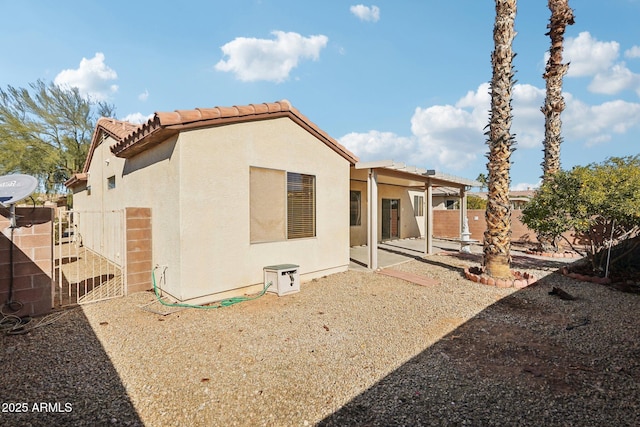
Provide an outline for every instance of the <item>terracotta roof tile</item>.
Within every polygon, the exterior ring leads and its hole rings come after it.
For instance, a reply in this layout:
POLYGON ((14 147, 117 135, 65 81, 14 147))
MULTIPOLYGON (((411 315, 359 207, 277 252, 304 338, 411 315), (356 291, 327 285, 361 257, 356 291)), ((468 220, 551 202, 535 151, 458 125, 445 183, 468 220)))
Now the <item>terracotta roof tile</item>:
POLYGON ((63 184, 68 188, 71 188, 78 185, 82 183, 86 183, 88 179, 88 174, 84 173, 77 173, 73 175, 63 184))
POLYGON ((140 125, 124 121, 119 121, 114 119, 102 117, 98 120, 97 125, 107 132, 113 137, 118 140, 120 140, 132 132, 140 126, 140 125))
POLYGON ((289 117, 346 159, 353 164, 358 160, 356 156, 319 128, 297 110, 286 100, 271 103, 253 104, 241 106, 205 108, 198 108, 190 110, 178 110, 171 112, 156 112, 149 121, 141 125, 133 126, 127 134, 122 136, 115 145, 111 146, 111 151, 118 157, 129 158, 151 147, 160 143, 183 130, 211 126, 284 117, 289 117))
POLYGON ((104 132, 117 141, 122 141, 123 138, 136 130, 140 125, 131 123, 126 121, 121 121, 111 118, 101 117, 96 124, 96 128, 93 134, 87 157, 82 172, 87 174, 93 154, 98 145, 102 142, 102 136, 104 132))

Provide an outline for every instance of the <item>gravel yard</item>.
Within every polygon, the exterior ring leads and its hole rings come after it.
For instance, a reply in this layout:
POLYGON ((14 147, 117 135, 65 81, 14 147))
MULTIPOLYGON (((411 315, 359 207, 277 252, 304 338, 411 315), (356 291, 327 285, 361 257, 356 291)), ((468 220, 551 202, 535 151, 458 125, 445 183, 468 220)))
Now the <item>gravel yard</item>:
POLYGON ((163 315, 143 310, 140 306, 153 302, 153 293, 139 293, 62 312, 55 322, 22 335, 1 336, 0 426, 144 425, 149 426, 274 426, 567 425, 596 426, 640 425, 640 367, 639 296, 616 291, 602 285, 577 281, 554 273, 562 264, 557 261, 514 256, 514 268, 540 276, 538 283, 522 290, 493 288, 466 280, 461 272, 465 265, 479 265, 479 256, 460 256, 455 251, 401 264, 393 268, 440 280, 439 286, 421 286, 378 274, 350 271, 302 284, 300 293, 279 297, 272 294, 226 308, 206 310, 186 309, 163 315), (548 293, 555 285, 578 298, 567 302, 548 293))

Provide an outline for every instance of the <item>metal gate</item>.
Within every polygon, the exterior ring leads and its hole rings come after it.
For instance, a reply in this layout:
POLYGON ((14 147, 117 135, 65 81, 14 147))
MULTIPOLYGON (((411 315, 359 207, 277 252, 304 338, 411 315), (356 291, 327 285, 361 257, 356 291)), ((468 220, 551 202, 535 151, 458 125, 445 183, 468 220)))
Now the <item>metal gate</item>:
POLYGON ((123 296, 125 292, 125 241, 124 210, 101 212, 90 212, 68 211, 61 214, 56 220, 54 241, 55 273, 55 306, 64 306, 88 303, 123 296))

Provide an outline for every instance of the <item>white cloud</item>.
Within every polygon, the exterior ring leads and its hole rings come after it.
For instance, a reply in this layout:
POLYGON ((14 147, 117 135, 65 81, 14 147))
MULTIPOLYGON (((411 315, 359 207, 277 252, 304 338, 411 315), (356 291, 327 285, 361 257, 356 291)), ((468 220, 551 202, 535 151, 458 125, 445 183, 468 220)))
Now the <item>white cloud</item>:
POLYGON ((78 69, 67 69, 60 72, 54 79, 55 84, 62 87, 77 87, 81 95, 97 101, 103 101, 118 90, 118 86, 112 83, 117 77, 117 73, 105 64, 105 57, 103 53, 97 52, 94 57, 90 59, 82 58, 78 69))
POLYGON ((148 90, 144 89, 146 90, 142 93, 138 95, 138 98, 139 100, 144 102, 148 100, 149 94, 148 90))
POLYGON ((544 116, 539 108, 544 104, 545 94, 545 90, 528 84, 515 84, 513 91, 513 121, 511 130, 515 137, 517 144, 517 148, 525 149, 541 147, 544 139, 544 116))
POLYGON ((610 141, 615 133, 621 134, 636 126, 640 125, 640 103, 634 103, 621 100, 606 102, 599 105, 588 105, 578 100, 574 100, 571 96, 567 96, 567 107, 563 116, 563 131, 566 138, 585 141, 587 146, 599 144, 610 141))
MULTIPOLYGON (((575 38, 567 38, 565 45, 565 53, 564 58, 571 63, 566 77, 592 77, 592 80, 588 86, 588 90, 594 93, 613 95, 628 90, 635 91, 640 97, 640 74, 635 73, 628 68, 625 63, 618 61, 620 48, 620 44, 614 41, 606 42, 599 41, 591 36, 589 32, 582 32, 575 38)), ((623 53, 625 57, 630 58, 640 57, 640 46, 634 46, 623 53)), ((549 58, 548 53, 544 56, 549 58)))
POLYGON ((372 130, 365 133, 350 133, 340 138, 340 143, 358 155, 362 161, 377 159, 392 159, 400 161, 406 161, 407 154, 416 151, 417 147, 417 142, 415 138, 409 137, 402 137, 390 132, 383 132, 372 130))
POLYGON ((600 72, 604 72, 612 66, 619 55, 620 44, 614 41, 610 42, 601 42, 591 36, 589 32, 582 32, 575 38, 567 38, 564 45, 564 60, 571 62, 567 73, 567 77, 592 76, 600 72))
POLYGON ((640 96, 640 74, 634 73, 626 67, 624 63, 620 63, 615 65, 605 72, 597 73, 588 87, 591 92, 611 95, 616 94, 628 89, 635 89, 640 96))
MULTIPOLYGON (((351 133, 340 138, 340 142, 365 161, 391 159, 414 166, 439 170, 462 171, 476 164, 488 152, 487 137, 484 133, 489 121, 490 97, 488 83, 483 83, 474 91, 470 91, 453 105, 436 105, 425 108, 417 106, 411 119, 411 132, 409 137, 375 130, 364 133, 351 133)), ((604 143, 613 139, 613 134, 622 134, 640 125, 640 104, 618 100, 592 106, 575 99, 570 93, 564 93, 566 108, 562 115, 564 139, 578 142, 588 146, 604 143)), ((541 149, 544 138, 544 116, 540 110, 545 98, 545 90, 528 84, 515 84, 513 91, 513 120, 511 132, 515 137, 516 147, 523 150, 541 149)))
POLYGON ((640 46, 636 45, 629 49, 624 52, 624 56, 627 58, 640 58, 640 46))
POLYGON ((542 183, 542 181, 541 180, 534 184, 530 183, 518 183, 514 185, 513 184, 510 188, 511 191, 519 191, 534 190, 538 188, 539 188, 542 183))
POLYGON ((144 115, 140 112, 136 112, 128 115, 120 119, 121 121, 125 121, 136 124, 140 124, 145 123, 154 116, 152 115, 154 114, 148 115, 144 115))
POLYGON ((376 22, 380 19, 380 8, 374 5, 370 7, 360 4, 356 5, 350 6, 350 12, 363 21, 376 22))
POLYGON ((281 82, 287 79, 292 69, 298 66, 299 60, 309 58, 313 60, 318 60, 320 52, 328 43, 328 37, 321 35, 306 37, 293 32, 274 31, 275 40, 239 37, 221 47, 222 52, 228 59, 219 61, 215 66, 218 71, 233 72, 240 81, 266 81, 281 82))

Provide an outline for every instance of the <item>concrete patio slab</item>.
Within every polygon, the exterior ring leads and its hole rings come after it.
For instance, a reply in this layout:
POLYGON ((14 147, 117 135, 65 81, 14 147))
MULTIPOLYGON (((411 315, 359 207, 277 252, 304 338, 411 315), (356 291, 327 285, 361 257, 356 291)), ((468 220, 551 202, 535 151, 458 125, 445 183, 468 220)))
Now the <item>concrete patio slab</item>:
MULTIPOLYGON (((379 268, 384 268, 403 263, 418 258, 424 258, 426 244, 424 238, 410 238, 381 242, 378 246, 378 264, 379 268)), ((367 266, 368 249, 367 246, 356 246, 350 248, 350 264, 349 268, 353 270, 368 271, 367 266)), ((439 239, 434 239, 433 246, 434 253, 445 251, 460 251, 460 243, 454 241, 450 241, 439 239)), ((483 248, 479 245, 471 245, 471 253, 481 253, 483 248)))

